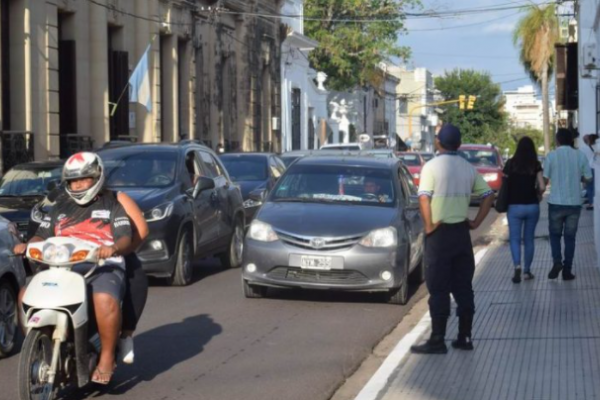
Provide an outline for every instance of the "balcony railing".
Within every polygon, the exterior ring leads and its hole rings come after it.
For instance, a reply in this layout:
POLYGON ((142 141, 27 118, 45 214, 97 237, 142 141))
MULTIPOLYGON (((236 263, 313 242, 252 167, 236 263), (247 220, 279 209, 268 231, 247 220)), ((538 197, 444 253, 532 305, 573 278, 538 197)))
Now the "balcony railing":
POLYGON ((7 171, 15 165, 22 163, 30 162, 34 160, 34 136, 33 132, 25 131, 0 131, 1 136, 2 158, 1 168, 3 173, 7 171))
POLYGON ((93 149, 94 142, 91 136, 75 134, 77 133, 72 134, 60 134, 60 156, 63 160, 79 152, 84 151, 92 151, 93 149))

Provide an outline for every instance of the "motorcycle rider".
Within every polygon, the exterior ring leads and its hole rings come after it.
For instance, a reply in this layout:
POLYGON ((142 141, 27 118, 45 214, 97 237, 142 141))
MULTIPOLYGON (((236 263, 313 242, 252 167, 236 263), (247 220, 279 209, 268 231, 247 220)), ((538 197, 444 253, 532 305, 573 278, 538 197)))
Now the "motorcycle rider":
MULTIPOLYGON (((94 307, 102 348, 98 365, 91 377, 93 382, 106 385, 110 382, 115 369, 115 350, 121 327, 121 303, 125 292, 125 264, 122 256, 124 251, 130 247, 132 242, 132 231, 130 219, 114 193, 104 189, 105 174, 101 159, 95 153, 83 152, 74 155, 68 159, 63 169, 62 177, 66 184, 67 197, 53 207, 49 214, 45 216, 36 233, 29 243, 39 242, 55 236, 72 237, 99 244, 98 257, 106 260, 105 265, 99 268, 87 279, 92 291, 94 307)), ((72 271, 84 274, 89 271, 90 266, 79 265, 74 267, 72 271)), ((24 254, 28 244, 18 244, 14 250, 14 254, 24 254)))

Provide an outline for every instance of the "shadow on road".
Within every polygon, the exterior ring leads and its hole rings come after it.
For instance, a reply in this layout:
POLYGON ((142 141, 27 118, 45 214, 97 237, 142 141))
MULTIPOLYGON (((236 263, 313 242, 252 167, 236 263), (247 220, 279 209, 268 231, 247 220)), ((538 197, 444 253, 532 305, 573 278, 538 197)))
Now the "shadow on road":
POLYGON ((222 332, 221 326, 213 321, 211 317, 205 314, 187 318, 180 322, 164 325, 135 336, 136 361, 134 365, 130 366, 121 364, 117 369, 111 385, 105 389, 94 384, 81 390, 68 393, 63 393, 57 398, 67 400, 81 400, 102 395, 123 395, 140 383, 150 381, 179 364, 196 356, 202 352, 207 343, 222 332))
MULTIPOLYGON (((200 259, 195 261, 193 267, 193 276, 190 285, 193 285, 202 280, 206 278, 226 271, 231 268, 227 266, 222 266, 219 260, 215 258, 207 258, 205 259, 200 259)), ((149 277, 149 282, 151 286, 168 286, 165 279, 149 277)))

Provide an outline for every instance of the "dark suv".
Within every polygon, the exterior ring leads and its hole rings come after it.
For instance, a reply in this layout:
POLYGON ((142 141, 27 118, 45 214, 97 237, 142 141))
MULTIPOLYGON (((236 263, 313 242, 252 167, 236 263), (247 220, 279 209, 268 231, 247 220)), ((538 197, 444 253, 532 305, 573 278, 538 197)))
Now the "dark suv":
MULTIPOLYGON (((168 279, 172 285, 187 285, 192 280, 192 264, 194 259, 217 255, 223 264, 232 267, 239 267, 241 260, 245 221, 242 196, 239 188, 231 182, 227 172, 214 152, 207 147, 190 141, 177 144, 136 144, 116 147, 108 146, 98 151, 104 163, 107 187, 116 192, 124 192, 134 199, 144 213, 150 229, 150 235, 137 253, 148 275, 168 279)), ((66 193, 62 192, 57 199, 47 199, 38 206, 38 212, 44 214, 50 205, 66 193)))

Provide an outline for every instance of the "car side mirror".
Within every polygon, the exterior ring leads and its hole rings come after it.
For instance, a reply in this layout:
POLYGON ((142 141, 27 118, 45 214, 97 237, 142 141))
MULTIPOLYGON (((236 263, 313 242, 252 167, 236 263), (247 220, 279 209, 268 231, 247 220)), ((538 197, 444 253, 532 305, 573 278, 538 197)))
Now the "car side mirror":
POLYGON ((211 189, 215 188, 215 184, 213 179, 208 177, 200 176, 196 176, 196 182, 194 187, 189 190, 188 193, 195 200, 201 192, 211 189))
POLYGON ((262 189, 257 189, 251 192, 250 191, 249 198, 254 201, 262 203, 266 199, 267 193, 267 189, 261 188, 262 189))

